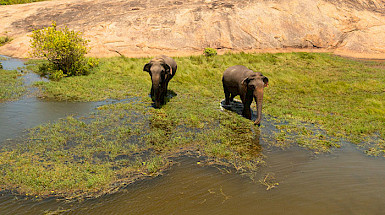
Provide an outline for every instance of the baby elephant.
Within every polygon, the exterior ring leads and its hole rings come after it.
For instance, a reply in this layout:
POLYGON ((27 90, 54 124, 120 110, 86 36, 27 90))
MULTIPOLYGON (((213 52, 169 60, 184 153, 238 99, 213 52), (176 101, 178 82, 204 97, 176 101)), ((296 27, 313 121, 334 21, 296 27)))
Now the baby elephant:
POLYGON ((263 89, 268 86, 268 78, 264 76, 258 72, 254 72, 246 67, 241 65, 238 65, 227 68, 224 72, 222 80, 225 96, 225 102, 228 106, 235 96, 240 95, 243 105, 243 110, 242 115, 247 118, 251 120, 251 111, 250 106, 254 98, 257 104, 257 118, 254 123, 255 124, 259 125, 261 120, 262 109, 263 93, 263 89))
POLYGON ((148 72, 151 77, 152 83, 151 91, 150 93, 151 97, 155 104, 155 108, 158 108, 165 103, 165 97, 167 93, 168 84, 174 75, 177 69, 177 63, 171 58, 163 55, 152 59, 144 66, 143 71, 148 72))

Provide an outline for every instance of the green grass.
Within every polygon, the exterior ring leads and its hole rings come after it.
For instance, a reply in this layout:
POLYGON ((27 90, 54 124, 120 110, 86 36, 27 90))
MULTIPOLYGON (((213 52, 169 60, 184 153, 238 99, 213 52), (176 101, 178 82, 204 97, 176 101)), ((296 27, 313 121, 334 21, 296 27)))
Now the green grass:
POLYGON ((150 59, 107 58, 101 59, 99 67, 89 76, 69 77, 57 82, 41 82, 36 84, 42 89, 42 97, 57 100, 86 101, 96 101, 111 98, 117 99, 132 98, 117 104, 101 106, 96 114, 85 118, 68 117, 57 122, 40 126, 29 131, 27 136, 14 141, 9 148, 3 148, 0 157, 0 185, 4 189, 14 188, 17 192, 30 195, 49 195, 53 194, 70 198, 99 195, 112 192, 118 188, 139 178, 156 175, 173 163, 171 158, 186 150, 193 151, 206 157, 208 161, 232 167, 241 172, 253 171, 264 163, 259 140, 266 140, 276 146, 284 146, 296 144, 317 152, 326 152, 339 146, 340 139, 344 138, 361 144, 372 143, 364 146, 369 154, 376 155, 383 153, 385 144, 384 107, 385 71, 381 63, 374 64, 349 60, 327 54, 299 53, 273 54, 246 54, 242 53, 208 57, 200 56, 175 58, 178 64, 178 71, 169 85, 169 90, 177 94, 161 109, 151 108, 151 100, 148 96, 151 84, 148 74, 142 71, 143 65, 150 59), (265 91, 262 128, 255 127, 252 121, 243 118, 236 113, 220 110, 219 103, 224 97, 221 81, 222 72, 228 67, 237 64, 244 65, 267 76, 271 82, 265 91), (268 124, 276 125, 272 130, 263 126, 268 124))
POLYGON ((10 42, 12 39, 8 36, 0 36, 0 46, 4 45, 5 44, 8 42, 10 42))
MULTIPOLYGON (((316 123, 326 130, 328 134, 339 137, 349 136, 357 143, 370 134, 378 134, 381 138, 385 138, 385 68, 377 65, 350 60, 327 54, 297 53, 287 53, 283 54, 229 54, 207 58, 203 56, 176 58, 178 65, 177 74, 170 84, 170 89, 178 94, 166 108, 170 107, 179 102, 183 102, 183 108, 188 109, 187 120, 201 119, 197 114, 210 105, 216 105, 219 100, 224 99, 221 81, 222 72, 229 66, 239 64, 244 65, 257 72, 261 72, 270 79, 270 87, 266 89, 263 112, 281 120, 288 120, 300 122, 316 123)), ((85 77, 71 77, 59 82, 39 83, 39 87, 44 90, 44 97, 52 99, 82 101, 95 101, 109 98, 120 99, 133 96, 145 96, 148 92, 151 84, 147 73, 142 72, 142 67, 149 59, 136 59, 110 58, 101 60, 101 64, 95 73, 85 77)))
POLYGON ((45 0, 0 0, 0 5, 7 5, 18 4, 29 3, 43 1, 45 0))
POLYGON ((16 99, 22 95, 25 91, 25 87, 23 87, 23 85, 22 80, 18 77, 22 75, 21 74, 15 70, 14 71, 4 70, 0 69, 0 102, 2 102, 16 99))

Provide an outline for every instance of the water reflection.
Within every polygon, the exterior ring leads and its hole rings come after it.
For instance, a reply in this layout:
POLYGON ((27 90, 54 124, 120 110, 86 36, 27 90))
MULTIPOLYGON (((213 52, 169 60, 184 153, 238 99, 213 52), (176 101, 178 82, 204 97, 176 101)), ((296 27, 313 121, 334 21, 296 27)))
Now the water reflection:
POLYGON ((100 102, 96 103, 90 102, 60 102, 42 101, 34 97, 26 98, 16 101, 4 103, 0 103, 0 143, 7 139, 16 137, 22 134, 24 130, 40 124, 52 121, 62 118, 68 115, 83 115, 88 113, 96 107, 105 103, 106 102, 100 102))

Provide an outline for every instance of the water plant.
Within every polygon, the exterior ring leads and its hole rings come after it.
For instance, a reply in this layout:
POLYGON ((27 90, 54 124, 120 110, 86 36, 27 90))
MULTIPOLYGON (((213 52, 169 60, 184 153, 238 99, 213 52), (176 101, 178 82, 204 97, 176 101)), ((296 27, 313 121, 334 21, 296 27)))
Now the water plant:
POLYGON ((11 70, 4 70, 0 68, 0 102, 2 102, 11 100, 15 99, 19 97, 25 92, 25 88, 22 83, 22 81, 19 77, 23 75, 15 70, 9 71, 11 70))

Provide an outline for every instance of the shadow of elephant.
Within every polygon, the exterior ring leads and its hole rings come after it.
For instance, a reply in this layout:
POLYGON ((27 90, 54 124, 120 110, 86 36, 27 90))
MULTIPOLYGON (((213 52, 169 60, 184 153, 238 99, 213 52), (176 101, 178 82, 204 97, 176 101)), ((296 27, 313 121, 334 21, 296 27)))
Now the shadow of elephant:
MULTIPOLYGON (((226 105, 225 103, 225 99, 223 99, 220 103, 221 108, 234 112, 243 117, 242 114, 243 109, 243 105, 241 101, 234 99, 234 100, 230 102, 230 105, 226 105)), ((251 119, 249 120, 255 121, 257 118, 257 116, 254 110, 251 110, 251 119)))

